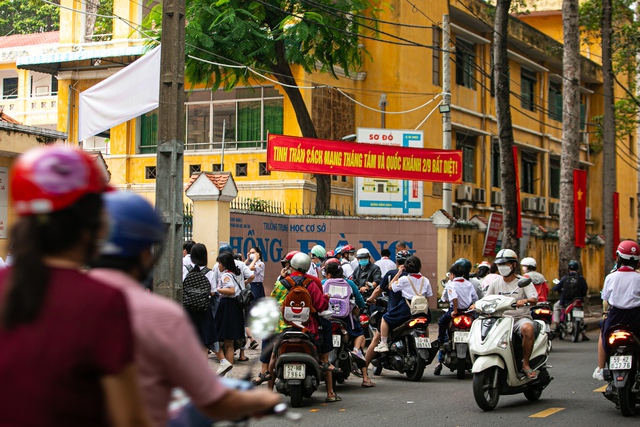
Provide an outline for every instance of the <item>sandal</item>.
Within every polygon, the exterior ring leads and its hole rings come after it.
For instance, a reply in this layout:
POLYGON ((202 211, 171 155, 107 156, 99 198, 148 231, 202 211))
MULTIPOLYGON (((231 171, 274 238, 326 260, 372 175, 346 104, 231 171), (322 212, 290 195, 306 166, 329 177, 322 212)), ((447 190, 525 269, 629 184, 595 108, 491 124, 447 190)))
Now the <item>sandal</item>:
POLYGON ((327 397, 325 400, 325 402, 331 403, 332 402, 340 402, 342 399, 337 394, 332 397, 327 397))
POLYGON ((534 380, 538 378, 538 373, 535 371, 531 369, 523 369, 522 371, 529 379, 534 380))
POLYGON ((321 366, 322 373, 323 372, 337 373, 336 374, 342 373, 342 372, 341 368, 335 366, 331 369, 329 368, 330 364, 328 363, 323 363, 321 366))
POLYGON ((249 346, 249 349, 254 350, 259 346, 258 342, 256 340, 252 340, 249 346))
POLYGON ((246 357, 240 358, 238 358, 237 361, 240 362, 245 362, 249 361, 249 358, 245 356, 246 357))
POLYGON ((361 385, 363 387, 369 388, 370 387, 374 387, 376 386, 374 382, 370 380, 368 381, 363 381, 361 385))
POLYGON ((263 382, 267 382, 271 380, 272 378, 270 372, 265 372, 267 373, 259 373, 258 377, 260 378, 252 380, 252 384, 255 386, 261 385, 263 382))

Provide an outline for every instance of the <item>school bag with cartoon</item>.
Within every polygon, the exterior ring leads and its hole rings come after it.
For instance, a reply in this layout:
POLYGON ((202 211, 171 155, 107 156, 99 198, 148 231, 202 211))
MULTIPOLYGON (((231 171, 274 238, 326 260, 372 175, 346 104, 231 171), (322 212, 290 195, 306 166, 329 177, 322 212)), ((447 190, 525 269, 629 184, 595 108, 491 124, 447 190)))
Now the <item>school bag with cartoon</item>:
POLYGON ((348 282, 343 278, 331 278, 326 280, 323 285, 323 292, 330 295, 329 300, 329 309, 332 313, 332 317, 339 318, 344 318, 349 317, 355 305, 351 302, 352 294, 352 289, 348 282))
POLYGON ((311 318, 311 314, 316 312, 312 304, 312 300, 307 287, 312 281, 312 280, 303 276, 289 276, 282 279, 281 282, 288 292, 282 305, 282 312, 284 321, 289 325, 299 328, 306 332, 311 318))

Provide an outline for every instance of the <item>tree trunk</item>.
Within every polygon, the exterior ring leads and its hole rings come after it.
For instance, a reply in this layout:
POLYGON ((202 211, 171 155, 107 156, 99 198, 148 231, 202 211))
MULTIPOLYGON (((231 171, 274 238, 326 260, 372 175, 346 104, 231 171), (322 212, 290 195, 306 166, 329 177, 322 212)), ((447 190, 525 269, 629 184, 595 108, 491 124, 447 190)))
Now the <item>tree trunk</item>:
POLYGON ((563 277, 568 271, 568 264, 571 259, 580 260, 580 248, 575 246, 574 199, 574 187, 573 170, 579 168, 580 120, 580 65, 578 0, 564 0, 562 8, 564 41, 563 62, 564 83, 563 88, 563 129, 560 184, 559 249, 559 277, 563 277))
POLYGON ((614 248, 613 221, 614 217, 613 202, 613 194, 616 190, 616 151, 613 85, 612 54, 611 38, 612 34, 612 0, 603 0, 602 41, 603 80, 604 102, 603 141, 603 204, 602 221, 605 238, 605 252, 604 256, 605 264, 605 272, 611 271, 614 263, 613 258, 614 248))
POLYGON ((88 43, 92 42, 93 36, 95 30, 96 16, 97 11, 100 4, 100 0, 87 0, 85 8, 87 13, 85 17, 85 42, 88 43))
POLYGON ((496 110, 500 152, 501 188, 504 195, 504 230, 502 248, 514 249, 519 254, 519 240, 517 235, 518 223, 518 210, 516 192, 516 181, 514 165, 513 147, 514 143, 512 123, 510 108, 510 93, 509 66, 507 52, 508 23, 511 0, 498 0, 496 6, 494 41, 494 65, 496 110))
MULTIPOLYGON (((285 47, 283 41, 276 42, 276 55, 277 63, 273 66, 271 70, 282 85, 292 105, 303 136, 310 138, 317 138, 317 134, 309 112, 299 89, 291 86, 296 86, 296 82, 291 71, 289 63, 285 60, 285 47)), ((315 215, 323 215, 330 210, 331 188, 331 175, 319 175, 315 175, 317 185, 315 215)))

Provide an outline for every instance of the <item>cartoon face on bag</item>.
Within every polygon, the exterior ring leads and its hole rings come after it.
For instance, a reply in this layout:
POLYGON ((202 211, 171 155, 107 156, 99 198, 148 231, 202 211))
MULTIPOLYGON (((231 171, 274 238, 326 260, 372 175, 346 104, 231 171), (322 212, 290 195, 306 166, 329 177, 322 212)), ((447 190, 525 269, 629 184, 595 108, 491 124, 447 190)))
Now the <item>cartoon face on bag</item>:
POLYGON ((311 315, 315 310, 312 305, 312 301, 307 290, 301 287, 295 287, 290 290, 285 299, 282 307, 284 319, 287 323, 304 329, 306 325, 308 325, 311 315))

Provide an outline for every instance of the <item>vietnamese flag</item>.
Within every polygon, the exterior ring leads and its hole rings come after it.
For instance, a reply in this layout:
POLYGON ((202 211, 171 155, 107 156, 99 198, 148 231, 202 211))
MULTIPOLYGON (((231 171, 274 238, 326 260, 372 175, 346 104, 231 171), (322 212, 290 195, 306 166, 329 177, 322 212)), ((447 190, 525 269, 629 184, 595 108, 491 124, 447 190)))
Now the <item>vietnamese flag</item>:
POLYGON ((520 199, 520 182, 518 170, 518 150, 516 146, 513 146, 513 150, 514 170, 516 186, 516 193, 517 215, 517 237, 518 239, 523 237, 522 222, 522 213, 520 199))
POLYGON ((584 170, 574 169, 573 173, 574 183, 574 217, 575 239, 575 247, 585 248, 586 222, 586 198, 587 176, 587 172, 584 170))
POLYGON ((617 248, 620 243, 620 239, 619 216, 619 193, 614 191, 613 196, 613 217, 614 215, 613 222, 613 255, 614 261, 617 257, 617 248))

